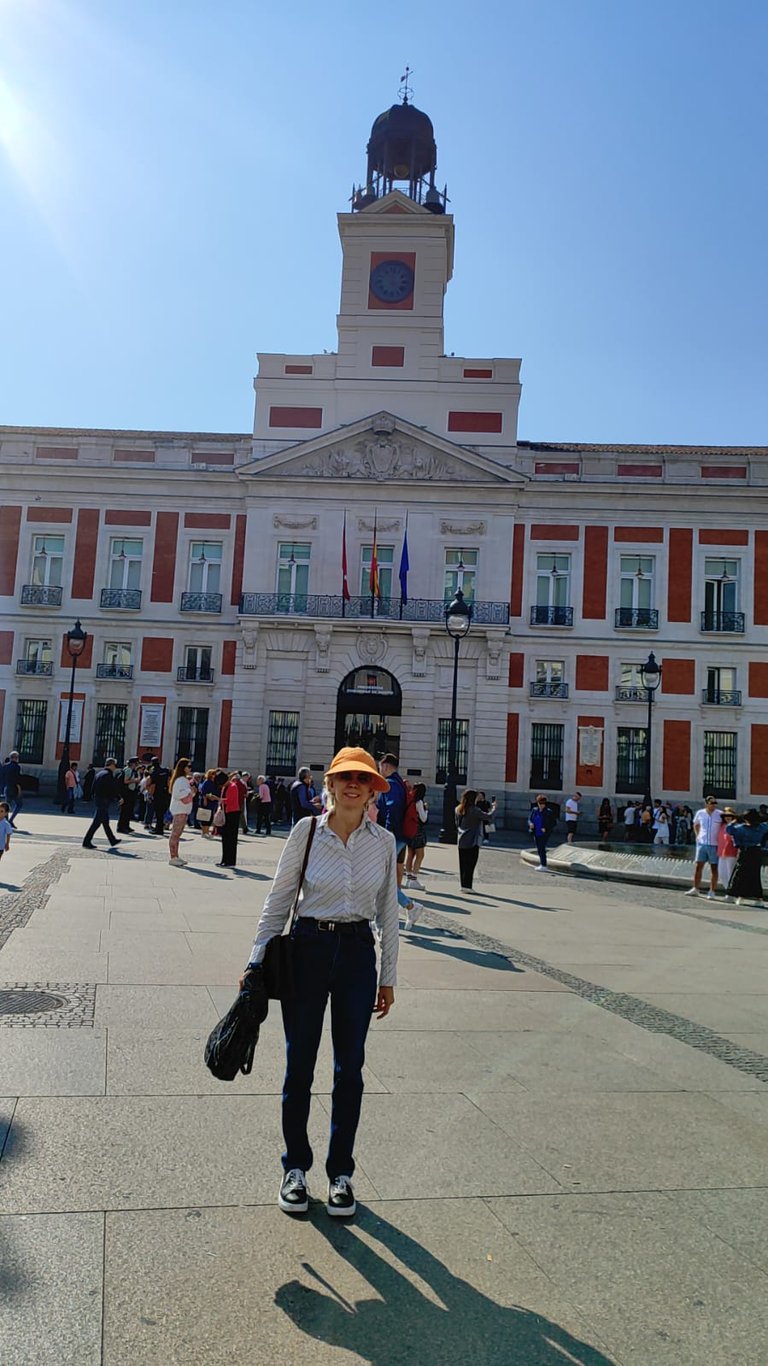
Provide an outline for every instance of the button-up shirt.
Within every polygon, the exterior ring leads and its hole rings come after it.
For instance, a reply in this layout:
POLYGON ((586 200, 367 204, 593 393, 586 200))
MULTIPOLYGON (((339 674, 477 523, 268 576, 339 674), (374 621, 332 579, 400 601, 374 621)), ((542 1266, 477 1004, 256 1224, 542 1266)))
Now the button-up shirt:
MULTIPOLYGON (((380 935, 381 954, 379 986, 395 986, 399 940, 399 916, 396 874, 396 843, 392 834, 365 817, 344 843, 328 826, 328 814, 319 817, 307 865, 298 912, 299 916, 341 922, 367 920, 374 923, 380 935)), ((302 819, 293 829, 284 846, 271 889, 264 904, 249 962, 261 963, 269 940, 283 931, 294 901, 310 827, 310 819, 302 819)))
POLYGON ((696 845, 708 845, 717 846, 718 837, 720 828, 723 823, 722 813, 715 807, 711 812, 705 807, 697 811, 694 817, 694 826, 698 826, 696 833, 696 845))

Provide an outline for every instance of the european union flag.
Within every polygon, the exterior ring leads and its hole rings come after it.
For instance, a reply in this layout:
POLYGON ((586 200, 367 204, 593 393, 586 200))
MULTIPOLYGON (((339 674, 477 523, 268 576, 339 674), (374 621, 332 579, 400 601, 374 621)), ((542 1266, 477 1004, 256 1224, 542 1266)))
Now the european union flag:
POLYGON ((406 605, 408 600, 407 583, 409 568, 409 560, 407 534, 407 523, 406 526, 399 567, 399 578, 401 594, 401 601, 402 605, 406 605))

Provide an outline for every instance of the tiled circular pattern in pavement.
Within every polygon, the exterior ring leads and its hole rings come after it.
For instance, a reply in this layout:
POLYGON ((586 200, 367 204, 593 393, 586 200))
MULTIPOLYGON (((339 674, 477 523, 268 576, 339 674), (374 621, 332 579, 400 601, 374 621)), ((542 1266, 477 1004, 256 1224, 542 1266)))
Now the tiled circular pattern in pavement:
POLYGON ((94 1021, 96 986, 92 984, 52 983, 0 983, 0 998, 10 998, 25 1002, 22 1007, 5 1013, 0 1005, 0 1029, 8 1027, 46 1027, 50 1028, 93 1027, 94 1021), (57 1004, 44 1006, 33 1003, 44 999, 57 1004))
POLYGON ((34 989, 11 988, 9 989, 0 989, 0 1016, 46 1013, 57 1010, 66 1004, 66 999, 48 992, 34 989))

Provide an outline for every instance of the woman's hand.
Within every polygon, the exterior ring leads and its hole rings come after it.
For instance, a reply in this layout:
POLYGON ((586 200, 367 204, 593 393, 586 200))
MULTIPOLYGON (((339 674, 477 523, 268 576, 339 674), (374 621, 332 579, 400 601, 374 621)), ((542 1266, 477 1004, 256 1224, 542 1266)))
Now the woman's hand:
POLYGON ((394 1003, 395 995, 393 986, 379 986, 374 1011, 378 1019, 384 1018, 389 1012, 394 1003))

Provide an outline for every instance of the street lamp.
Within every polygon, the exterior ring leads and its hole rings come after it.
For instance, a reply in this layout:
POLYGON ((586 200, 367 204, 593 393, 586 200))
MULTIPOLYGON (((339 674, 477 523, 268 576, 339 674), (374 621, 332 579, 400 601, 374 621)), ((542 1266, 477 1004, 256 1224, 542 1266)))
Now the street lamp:
POLYGON ((84 649, 88 635, 82 628, 79 617, 74 627, 67 632, 66 637, 67 649, 72 661, 72 666, 64 743, 58 771, 58 792, 59 800, 63 803, 66 793, 65 775, 70 763, 70 744, 73 704, 73 698, 77 661, 84 649))
POLYGON ((447 769, 444 791, 442 828, 439 835, 439 843, 456 844, 458 839, 455 815, 457 801, 456 726, 458 667, 460 642, 468 633, 471 625, 472 607, 465 603, 463 593, 459 588, 451 602, 446 605, 444 611, 445 627, 454 644, 453 682, 447 769))
POLYGON ((648 705, 648 713, 645 755, 645 785, 644 806, 652 805, 651 776, 651 748, 652 726, 652 711, 654 695, 660 684, 661 678, 661 667, 657 662, 652 651, 646 662, 640 665, 640 672, 643 685, 647 691, 648 705))

